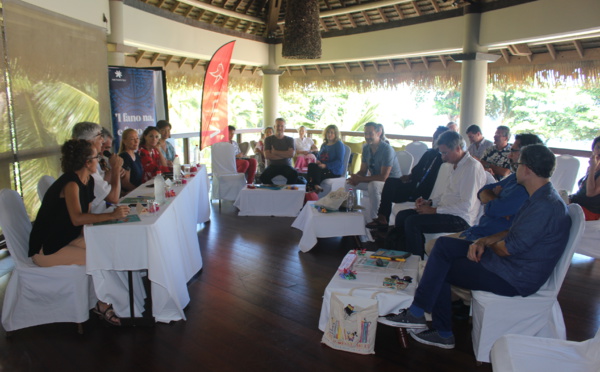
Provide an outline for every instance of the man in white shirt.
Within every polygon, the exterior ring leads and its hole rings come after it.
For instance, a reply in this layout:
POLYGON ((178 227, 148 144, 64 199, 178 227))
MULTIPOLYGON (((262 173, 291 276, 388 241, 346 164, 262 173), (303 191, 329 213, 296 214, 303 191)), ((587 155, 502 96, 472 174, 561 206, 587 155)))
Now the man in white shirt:
POLYGON ((469 138, 470 144, 468 151, 471 156, 479 161, 487 149, 493 147, 494 143, 484 138, 478 125, 473 124, 467 128, 467 137, 469 138))
POLYGON ((438 149, 442 156, 442 160, 451 164, 452 168, 445 190, 439 195, 430 200, 417 199, 415 203, 415 209, 403 210, 396 216, 395 229, 400 238, 406 244, 401 249, 424 257, 424 233, 458 232, 465 230, 475 223, 479 212, 480 203, 477 197, 477 191, 486 184, 485 172, 481 164, 467 153, 464 139, 456 132, 447 131, 438 138, 438 149))
MULTIPOLYGON (((91 213, 103 213, 107 211, 107 203, 114 204, 118 203, 121 189, 120 178, 123 161, 123 159, 114 153, 108 160, 110 167, 105 171, 98 163, 98 172, 92 173, 94 180, 94 199, 92 203, 91 213), (105 177, 110 180, 110 183, 103 178, 105 177)), ((72 130, 72 138, 86 140, 92 144, 101 155, 102 147, 104 141, 102 134, 102 128, 99 124, 88 122, 80 122, 75 125, 72 130)))

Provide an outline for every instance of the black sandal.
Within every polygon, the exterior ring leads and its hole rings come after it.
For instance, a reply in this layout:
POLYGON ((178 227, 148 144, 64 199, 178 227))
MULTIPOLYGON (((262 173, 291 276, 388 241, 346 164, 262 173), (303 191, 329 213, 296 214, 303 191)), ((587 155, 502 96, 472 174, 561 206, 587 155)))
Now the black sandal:
POLYGON ((116 315, 112 306, 113 305, 108 305, 104 312, 103 313, 100 309, 100 303, 98 302, 95 308, 92 309, 93 312, 98 315, 101 320, 103 320, 109 324, 115 326, 121 326, 120 322, 114 321, 115 317, 118 321, 119 319, 116 315))

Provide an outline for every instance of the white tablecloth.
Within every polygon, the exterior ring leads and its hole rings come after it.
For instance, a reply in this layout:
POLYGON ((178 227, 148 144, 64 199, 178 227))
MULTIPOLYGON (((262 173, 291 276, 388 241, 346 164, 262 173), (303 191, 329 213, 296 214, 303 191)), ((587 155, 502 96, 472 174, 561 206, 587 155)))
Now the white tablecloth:
MULTIPOLYGON (((373 267, 367 268, 354 267, 357 273, 356 280, 349 280, 343 279, 336 273, 326 288, 323 298, 323 302, 318 326, 321 331, 325 331, 330 314, 330 301, 332 292, 345 295, 349 295, 351 290, 354 289, 352 296, 370 298, 376 292, 380 292, 375 297, 378 301, 379 316, 395 313, 400 309, 409 307, 412 303, 416 289, 418 284, 417 279, 418 268, 420 260, 419 256, 412 255, 404 262, 390 262, 390 266, 398 263, 398 267, 394 269, 388 267, 384 268, 373 267), (392 290, 382 286, 383 279, 392 275, 397 275, 401 278, 405 276, 409 276, 413 278, 413 282, 408 285, 404 290, 392 290)), ((368 251, 366 257, 372 253, 368 251)))
MULTIPOLYGON (((148 269, 148 275, 152 285, 153 316, 160 322, 167 322, 185 319, 183 309, 190 301, 186 283, 203 267, 197 235, 197 222, 205 222, 211 217, 208 201, 208 179, 206 169, 203 165, 195 177, 189 178, 186 185, 175 187, 176 197, 168 199, 157 214, 147 214, 140 216, 141 222, 93 226, 88 224, 84 230, 87 248, 87 273, 93 276, 96 292, 99 298, 112 303, 118 316, 129 316, 129 302, 126 288, 115 279, 114 270, 124 279, 124 271, 148 269)), ((127 196, 140 196, 153 195, 154 189, 142 185, 127 196)), ((139 283, 135 282, 134 291, 139 289, 139 283)), ((140 299, 137 291, 136 302, 138 306, 140 299)))
POLYGON ((321 213, 314 207, 315 201, 309 201, 304 207, 291 226, 298 229, 303 232, 299 245, 299 249, 304 253, 310 250, 317 244, 317 238, 321 238, 345 236, 360 236, 367 240, 372 240, 370 233, 365 226, 366 222, 362 211, 346 212, 321 213))
POLYGON ((239 216, 267 216, 290 217, 296 217, 302 208, 305 195, 305 185, 288 185, 298 187, 298 190, 278 189, 280 190, 262 189, 258 188, 250 189, 246 186, 240 192, 233 205, 239 209, 239 216))

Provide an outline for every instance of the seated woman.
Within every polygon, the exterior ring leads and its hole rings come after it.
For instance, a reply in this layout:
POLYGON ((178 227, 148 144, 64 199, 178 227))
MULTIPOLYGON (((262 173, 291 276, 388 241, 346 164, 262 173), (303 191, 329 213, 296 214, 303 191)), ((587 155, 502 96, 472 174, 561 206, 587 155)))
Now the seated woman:
POLYGON ((590 158, 587 173, 578 183, 580 188, 577 193, 569 196, 570 203, 577 203, 582 207, 586 221, 600 220, 600 136, 594 139, 592 145, 592 155, 590 158))
POLYGON ((310 138, 306 137, 306 129, 303 125, 298 128, 299 137, 295 139, 296 156, 295 167, 298 172, 302 173, 306 173, 308 168, 308 164, 316 162, 316 156, 311 152, 317 151, 317 147, 315 146, 314 141, 310 138))
POLYGON ((170 133, 172 128, 172 126, 168 121, 164 120, 158 120, 156 127, 159 132, 161 136, 159 143, 159 149, 165 158, 167 162, 167 167, 172 167, 175 156, 175 150, 173 146, 167 139, 171 137, 170 133))
POLYGON ((268 127, 264 128, 261 138, 257 143, 254 149, 255 154, 255 158, 257 161, 257 166, 260 173, 262 173, 266 167, 266 160, 264 156, 264 138, 274 135, 274 131, 273 127, 268 127))
POLYGON ((143 172, 142 183, 154 178, 157 172, 160 171, 164 173, 170 172, 170 168, 167 166, 167 162, 165 158, 159 150, 159 143, 161 136, 157 128, 149 125, 144 131, 140 143, 139 154, 141 158, 141 162, 143 167, 143 172))
POLYGON ((237 173, 245 173, 247 182, 249 184, 253 184, 254 182, 257 167, 257 163, 256 159, 252 158, 244 157, 236 141, 232 140, 235 134, 236 127, 230 125, 228 126, 229 136, 229 142, 233 145, 234 149, 237 173))
POLYGON ((345 148, 340 139, 339 129, 334 125, 328 125, 324 131, 324 141, 318 154, 318 160, 314 163, 308 164, 308 175, 307 173, 308 182, 306 188, 307 192, 314 191, 319 192, 323 190, 319 185, 323 179, 340 177, 343 169, 343 161, 345 153, 345 148))
MULTIPOLYGON (((123 218, 129 213, 129 206, 118 206, 112 213, 94 214, 89 213, 94 195, 94 180, 91 175, 97 171, 98 155, 97 151, 87 140, 69 140, 61 148, 61 166, 64 174, 53 183, 46 193, 30 234, 29 248, 28 255, 37 266, 46 267, 64 265, 86 265, 86 246, 82 231, 83 225, 88 224, 123 218)), ((110 304, 99 301, 93 311, 110 324, 120 325, 120 320, 115 314, 110 304)))
POLYGON ((125 171, 121 179, 121 188, 123 193, 129 192, 138 187, 142 183, 143 173, 144 173, 141 158, 137 153, 139 146, 139 136, 136 129, 129 128, 123 131, 119 152, 119 156, 123 159, 123 168, 125 171))

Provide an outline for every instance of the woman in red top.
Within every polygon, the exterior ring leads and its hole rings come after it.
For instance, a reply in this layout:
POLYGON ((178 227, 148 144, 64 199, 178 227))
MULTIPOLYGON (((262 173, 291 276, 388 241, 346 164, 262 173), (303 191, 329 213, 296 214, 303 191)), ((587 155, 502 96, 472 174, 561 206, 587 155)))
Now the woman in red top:
POLYGON ((159 141, 161 137, 157 128, 153 126, 149 126, 144 130, 140 144, 139 154, 143 168, 143 173, 142 182, 145 182, 155 177, 156 173, 159 171, 165 173, 170 171, 165 158, 159 149, 159 141))

